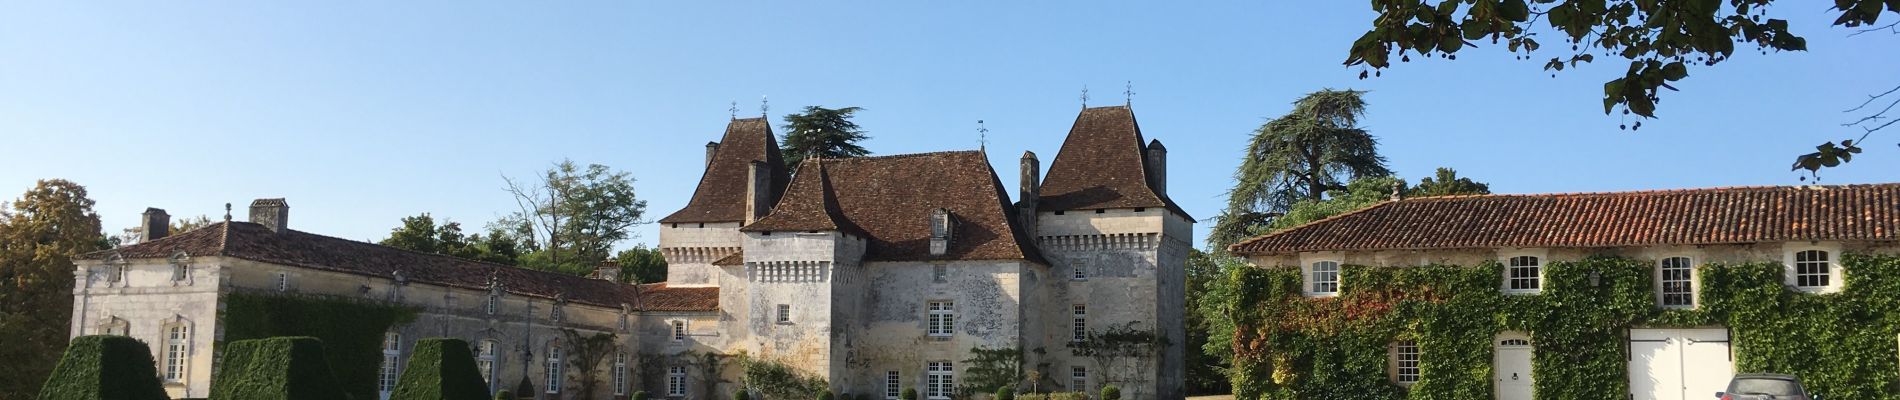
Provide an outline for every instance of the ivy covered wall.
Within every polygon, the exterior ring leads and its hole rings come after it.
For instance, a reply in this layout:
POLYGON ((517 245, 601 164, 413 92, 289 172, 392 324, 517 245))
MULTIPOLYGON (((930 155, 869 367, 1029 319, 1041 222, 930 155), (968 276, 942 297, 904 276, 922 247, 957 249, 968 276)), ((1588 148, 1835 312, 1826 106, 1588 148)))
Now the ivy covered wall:
POLYGON ((324 354, 336 378, 346 392, 358 399, 377 399, 377 381, 382 355, 381 347, 384 335, 391 327, 414 320, 416 309, 372 302, 304 296, 274 295, 233 291, 225 296, 219 323, 223 330, 222 343, 243 340, 283 336, 314 336, 323 342, 324 354))
POLYGON ((1492 341, 1503 331, 1527 332, 1535 345, 1532 368, 1537 399, 1628 398, 1628 328, 1726 325, 1731 329, 1736 372, 1776 372, 1800 375, 1812 391, 1833 399, 1900 399, 1900 369, 1896 339, 1900 332, 1900 257, 1848 253, 1841 258, 1847 283, 1841 292, 1829 294, 1798 293, 1783 287, 1783 266, 1778 263, 1709 264, 1696 267, 1701 306, 1694 310, 1662 310, 1655 306, 1653 261, 1603 256, 1544 264, 1542 294, 1508 295, 1500 292, 1502 267, 1493 261, 1474 266, 1375 267, 1348 265, 1343 268, 1341 296, 1330 298, 1302 297, 1299 268, 1231 268, 1224 283, 1233 289, 1222 308, 1235 326, 1232 343, 1234 364, 1229 376, 1238 399, 1492 399, 1492 341), (1388 346, 1398 340, 1415 340, 1421 351, 1421 379, 1407 389, 1392 383, 1388 376, 1388 346))

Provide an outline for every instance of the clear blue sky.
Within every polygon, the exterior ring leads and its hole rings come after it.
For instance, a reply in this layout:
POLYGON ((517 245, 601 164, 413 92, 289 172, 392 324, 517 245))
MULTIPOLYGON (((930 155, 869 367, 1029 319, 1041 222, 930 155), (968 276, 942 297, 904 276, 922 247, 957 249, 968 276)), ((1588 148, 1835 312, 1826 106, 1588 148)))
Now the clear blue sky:
MULTIPOLYGON (((1864 95, 1900 84, 1900 34, 1848 36, 1820 4, 1786 1, 1773 10, 1809 39, 1810 52, 1760 55, 1749 51, 1714 69, 1697 68, 1639 133, 1616 129, 1622 118, 1600 114, 1600 85, 1624 67, 1613 61, 1556 76, 1489 45, 1453 60, 1419 59, 1366 81, 1339 62, 1373 16, 1363 2, 767 2, 213 1, 191 2, 6 2, 0 4, 0 198, 14 199, 40 178, 65 178, 88 186, 110 234, 135 225, 138 212, 151 205, 181 216, 220 216, 227 201, 242 210, 255 197, 287 197, 295 229, 355 239, 379 240, 406 215, 428 212, 476 227, 515 208, 499 176, 529 175, 563 158, 631 171, 654 219, 682 207, 699 177, 704 142, 717 139, 736 100, 743 115, 757 115, 760 97, 769 95, 773 119, 804 105, 863 106, 860 122, 874 137, 862 144, 880 154, 976 148, 976 120, 988 120, 990 153, 1006 185, 1015 186, 1015 158, 1025 149, 1051 160, 1079 107, 1078 92, 1087 85, 1095 105, 1122 103, 1123 82, 1134 82, 1134 106, 1145 132, 1171 148, 1171 194, 1196 217, 1214 216, 1250 131, 1306 92, 1328 87, 1371 90, 1366 121, 1396 171, 1413 182, 1439 165, 1453 167, 1503 193, 1567 192, 1800 183, 1787 166, 1803 148, 1856 133, 1838 126, 1864 95)), ((1824 173, 1825 184, 1900 181, 1900 130, 1876 135, 1862 160, 1824 173)), ((658 231, 648 225, 637 241, 654 242, 658 231)))

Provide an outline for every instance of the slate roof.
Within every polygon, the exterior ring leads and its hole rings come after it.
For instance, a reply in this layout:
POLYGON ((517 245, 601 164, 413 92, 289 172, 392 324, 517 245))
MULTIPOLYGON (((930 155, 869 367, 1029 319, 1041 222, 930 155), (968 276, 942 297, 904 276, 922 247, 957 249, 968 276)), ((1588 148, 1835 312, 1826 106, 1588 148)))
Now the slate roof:
POLYGON ((247 222, 221 222, 157 240, 116 249, 83 254, 79 259, 107 259, 116 254, 127 259, 164 258, 182 250, 193 257, 222 256, 273 264, 393 279, 398 270, 407 281, 486 291, 492 276, 508 293, 553 299, 565 296, 567 301, 613 308, 650 303, 664 304, 671 311, 708 311, 717 309, 717 290, 707 293, 703 290, 643 292, 630 285, 433 254, 414 252, 381 245, 290 230, 278 233, 258 224, 247 222))
POLYGON ((781 152, 767 120, 761 117, 731 120, 713 157, 687 206, 659 220, 660 223, 744 222, 749 168, 751 161, 762 161, 770 168, 772 181, 769 186, 774 196, 784 191, 790 178, 783 161, 781 152))
POLYGON ((1530 247, 1613 247, 1624 246, 1738 244, 1785 241, 1900 240, 1900 183, 1854 185, 1745 187, 1563 194, 1445 196, 1391 201, 1240 242, 1229 248, 1238 255, 1262 255, 1320 251, 1530 247))
POLYGON ((1041 211, 1057 211, 1114 208, 1164 207, 1187 218, 1193 219, 1161 191, 1155 190, 1147 178, 1147 157, 1143 137, 1132 110, 1126 106, 1085 108, 1078 116, 1055 159, 1051 163, 1040 188, 1037 208, 1041 211))
POLYGON ((1000 182, 983 153, 976 151, 943 152, 809 161, 802 163, 786 196, 769 215, 741 229, 748 232, 779 231, 789 232, 839 230, 860 235, 868 240, 865 261, 982 260, 1027 260, 1047 265, 1016 217, 1000 182), (930 214, 936 208, 948 209, 957 221, 949 249, 943 257, 929 255, 930 214))

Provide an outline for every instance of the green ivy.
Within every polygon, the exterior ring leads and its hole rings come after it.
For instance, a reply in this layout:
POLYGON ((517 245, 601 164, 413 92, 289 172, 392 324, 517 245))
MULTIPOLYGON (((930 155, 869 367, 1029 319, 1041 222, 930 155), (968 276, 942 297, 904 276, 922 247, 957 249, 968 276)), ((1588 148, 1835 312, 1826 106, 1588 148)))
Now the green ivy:
POLYGON ((960 392, 965 397, 972 397, 979 393, 992 393, 1002 389, 1014 390, 1015 386, 1025 378, 1022 368, 1023 354, 1022 349, 1011 347, 995 348, 978 347, 970 349, 971 358, 963 360, 959 367, 964 372, 960 392))
POLYGON ((322 340, 323 353, 344 391, 359 399, 377 398, 376 384, 382 358, 381 348, 384 335, 393 327, 414 320, 417 309, 373 302, 309 296, 276 295, 245 292, 225 294, 225 306, 219 318, 224 331, 223 343, 245 340, 285 336, 310 336, 322 340))
POLYGON ((1735 333, 1736 372, 1774 372, 1800 375, 1811 391, 1833 398, 1900 399, 1900 365, 1896 365, 1896 333, 1900 331, 1900 257, 1847 254, 1841 259, 1848 280, 1842 293, 1819 295, 1794 292, 1783 287, 1780 263, 1712 264, 1698 267, 1699 310, 1663 310, 1655 306, 1651 261, 1602 256, 1545 264, 1540 295, 1501 294, 1502 267, 1493 261, 1474 267, 1440 265, 1389 268, 1348 265, 1342 269, 1342 295, 1331 298, 1303 297, 1299 268, 1232 268, 1222 286, 1232 289, 1219 307, 1232 323, 1233 366, 1228 376, 1239 399, 1464 399, 1492 397, 1492 340, 1503 331, 1528 332, 1537 348, 1532 362, 1537 399, 1627 398, 1627 330, 1632 327, 1725 325, 1735 333), (1428 356, 1420 360, 1421 380, 1408 388, 1390 383, 1387 373, 1388 348, 1396 340, 1414 340, 1428 356))
POLYGON ((829 383, 822 377, 796 369, 782 362, 756 358, 742 353, 736 358, 743 375, 743 385, 753 397, 768 400, 803 400, 815 398, 819 394, 829 390, 829 383))

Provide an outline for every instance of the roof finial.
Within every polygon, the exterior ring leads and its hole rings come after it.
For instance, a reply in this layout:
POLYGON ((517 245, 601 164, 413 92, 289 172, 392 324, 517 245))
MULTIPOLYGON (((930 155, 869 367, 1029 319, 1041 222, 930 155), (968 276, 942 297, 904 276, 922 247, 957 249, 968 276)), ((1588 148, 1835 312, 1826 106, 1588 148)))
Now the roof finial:
POLYGON ((1088 94, 1088 89, 1085 84, 1081 92, 1080 98, 1083 108, 1085 109, 1087 108, 1088 94))
POLYGON ((978 120, 979 128, 978 127, 979 139, 979 151, 981 152, 986 150, 987 138, 987 132, 989 131, 985 126, 985 120, 978 120))
POLYGON ((769 117, 769 96, 762 95, 760 108, 762 117, 769 117))
POLYGON ((1403 200, 1403 191, 1405 184, 1404 180, 1399 180, 1392 183, 1390 200, 1393 201, 1403 200))
POLYGON ((736 120, 736 114, 738 110, 736 101, 732 101, 729 110, 730 117, 732 120, 736 120))
POLYGON ((224 221, 229 223, 232 219, 232 214, 231 212, 232 208, 232 204, 227 202, 225 205, 225 210, 226 212, 224 216, 224 221))
POLYGON ((1125 82, 1125 107, 1132 107, 1132 97, 1135 93, 1132 89, 1132 80, 1125 82))

